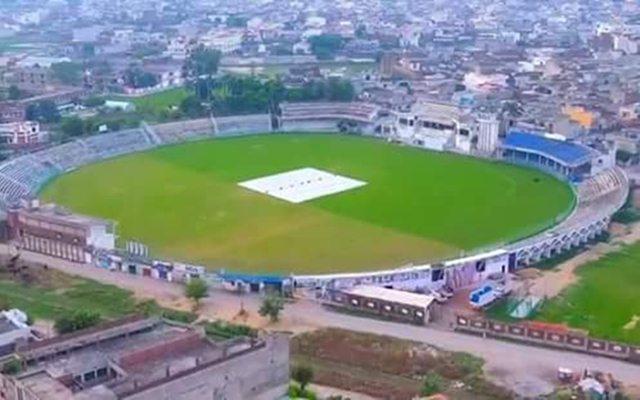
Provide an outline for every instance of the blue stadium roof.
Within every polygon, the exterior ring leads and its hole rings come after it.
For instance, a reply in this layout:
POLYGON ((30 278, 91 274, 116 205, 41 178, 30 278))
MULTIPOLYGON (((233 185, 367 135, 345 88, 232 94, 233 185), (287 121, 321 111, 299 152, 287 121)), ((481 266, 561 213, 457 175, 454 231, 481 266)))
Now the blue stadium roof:
POLYGON ((574 167, 581 165, 587 162, 592 158, 593 152, 590 148, 579 144, 548 138, 540 135, 518 131, 511 131, 506 137, 502 147, 507 149, 523 151, 537 154, 545 156, 567 166, 574 167))

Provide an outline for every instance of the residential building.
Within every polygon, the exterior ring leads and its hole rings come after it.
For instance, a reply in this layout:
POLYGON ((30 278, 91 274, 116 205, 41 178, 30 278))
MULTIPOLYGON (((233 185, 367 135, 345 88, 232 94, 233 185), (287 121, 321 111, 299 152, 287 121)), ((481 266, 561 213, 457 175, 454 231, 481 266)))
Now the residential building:
POLYGON ((219 342, 215 342, 207 338, 203 328, 175 324, 161 319, 133 316, 120 320, 106 323, 96 327, 19 347, 16 355, 23 364, 23 370, 15 375, 2 375, 0 400, 190 400, 213 399, 242 400, 271 400, 281 398, 286 394, 289 382, 289 336, 277 333, 259 339, 242 337, 219 342))
POLYGON ((5 144, 11 147, 21 147, 35 145, 45 142, 47 136, 46 132, 42 131, 39 122, 33 121, 19 121, 0 124, 0 143, 5 144))

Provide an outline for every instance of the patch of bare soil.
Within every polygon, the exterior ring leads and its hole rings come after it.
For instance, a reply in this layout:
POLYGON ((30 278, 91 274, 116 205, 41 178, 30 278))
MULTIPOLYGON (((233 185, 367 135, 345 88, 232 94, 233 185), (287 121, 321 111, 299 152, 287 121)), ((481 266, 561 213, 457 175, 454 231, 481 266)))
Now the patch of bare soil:
POLYGON ((314 383, 353 391, 374 397, 392 400, 412 399, 420 394, 424 377, 428 374, 438 374, 443 382, 442 389, 445 394, 456 394, 457 398, 463 398, 462 394, 474 395, 468 398, 483 399, 511 399, 511 393, 504 389, 488 382, 483 376, 481 360, 466 354, 447 352, 424 344, 377 335, 360 333, 337 329, 324 329, 295 336, 292 342, 292 362, 311 365, 314 369, 314 383))

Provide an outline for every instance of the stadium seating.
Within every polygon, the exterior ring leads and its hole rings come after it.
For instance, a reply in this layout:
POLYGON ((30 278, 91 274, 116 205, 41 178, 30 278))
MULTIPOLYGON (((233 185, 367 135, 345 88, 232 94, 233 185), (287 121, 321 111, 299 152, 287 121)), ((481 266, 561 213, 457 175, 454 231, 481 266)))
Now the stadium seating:
POLYGON ((624 178, 620 170, 616 168, 612 169, 606 170, 595 176, 585 180, 578 188, 580 202, 581 200, 584 204, 592 202, 603 196, 620 188, 624 183, 624 178))
POLYGON ((83 140, 90 153, 95 154, 98 159, 105 159, 128 153, 145 150, 153 146, 149 138, 142 129, 132 129, 106 134, 91 136, 83 140))
POLYGON ((152 126, 151 128, 163 144, 177 143, 178 142, 192 140, 214 135, 215 127, 211 118, 203 118, 201 119, 196 119, 166 123, 152 126))
POLYGON ((73 141, 36 153, 35 157, 42 161, 47 161, 55 166, 64 172, 72 170, 80 166, 93 162, 97 159, 95 155, 89 151, 84 143, 80 141, 73 141))
POLYGON ((13 181, 25 187, 30 191, 34 191, 47 181, 60 172, 60 171, 48 163, 42 163, 37 161, 31 156, 23 156, 0 165, 0 174, 13 181))
POLYGON ((3 175, 0 175, 0 191, 3 203, 8 204, 17 202, 21 199, 29 195, 28 187, 3 175))
POLYGON ((262 133, 271 131, 271 118, 269 114, 257 114, 253 115, 234 116, 226 117, 217 117, 214 121, 216 128, 216 136, 231 136, 245 134, 249 134, 262 133))
POLYGON ((284 125, 288 121, 327 119, 333 119, 338 120, 342 119, 366 123, 372 123, 378 114, 379 108, 373 104, 357 102, 346 102, 342 103, 330 102, 304 102, 302 103, 284 103, 280 106, 281 112, 281 119, 284 125))

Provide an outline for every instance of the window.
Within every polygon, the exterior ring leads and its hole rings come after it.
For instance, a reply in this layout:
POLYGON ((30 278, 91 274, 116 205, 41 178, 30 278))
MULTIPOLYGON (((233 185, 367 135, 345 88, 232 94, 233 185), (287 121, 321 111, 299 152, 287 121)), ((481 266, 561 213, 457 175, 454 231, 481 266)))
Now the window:
POLYGON ((442 280, 444 277, 444 271, 441 269, 436 269, 432 270, 432 282, 434 282, 442 280))
POLYGON ((95 379, 96 377, 95 371, 91 371, 84 374, 83 379, 84 377, 84 382, 89 382, 95 379))

